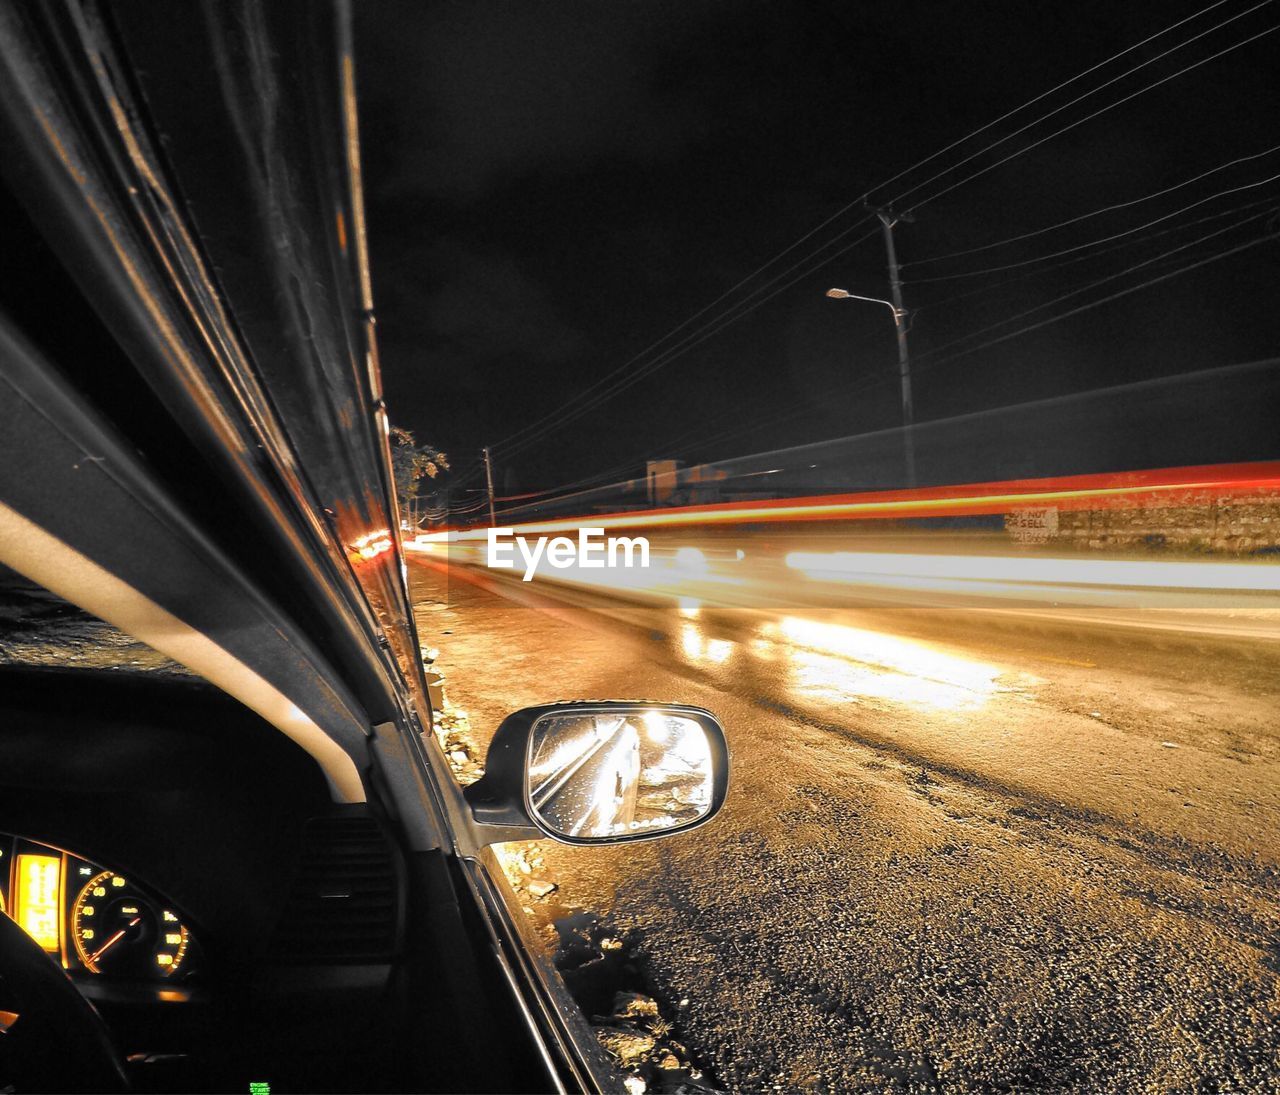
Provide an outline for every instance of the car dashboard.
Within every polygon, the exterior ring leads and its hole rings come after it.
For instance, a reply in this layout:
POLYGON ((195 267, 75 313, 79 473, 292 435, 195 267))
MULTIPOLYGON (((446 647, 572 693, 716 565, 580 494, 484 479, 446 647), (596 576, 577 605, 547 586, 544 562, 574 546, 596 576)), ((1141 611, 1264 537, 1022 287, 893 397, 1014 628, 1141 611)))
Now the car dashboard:
POLYGON ((166 992, 170 1000, 187 996, 202 974, 203 957, 198 939, 170 902, 130 876, 58 848, 12 834, 0 833, 0 907, 74 979, 100 979, 104 983, 151 985, 166 992))
MULTIPOLYGON (((251 712, 202 683, 185 678, 0 665, 0 900, 6 913, 62 968, 104 1019, 136 1090, 189 1091, 244 1090, 247 1082, 267 1081, 275 1091, 404 1088, 395 1046, 408 1020, 406 978, 406 891, 403 853, 371 806, 334 804, 311 758, 251 712)), ((10 1009, 0 983, 0 1012, 10 1009)))

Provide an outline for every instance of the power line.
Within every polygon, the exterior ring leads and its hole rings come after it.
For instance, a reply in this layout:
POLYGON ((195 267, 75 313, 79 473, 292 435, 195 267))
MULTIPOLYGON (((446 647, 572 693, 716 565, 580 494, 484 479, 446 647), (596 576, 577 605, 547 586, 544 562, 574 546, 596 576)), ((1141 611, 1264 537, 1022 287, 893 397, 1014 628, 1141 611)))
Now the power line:
MULTIPOLYGON (((1176 184, 1135 199, 1102 207, 1043 228, 1026 232, 987 244, 945 254, 915 260, 901 264, 904 268, 930 263, 937 263, 986 251, 1039 236, 1076 223, 1158 198, 1237 165, 1265 157, 1280 150, 1280 144, 1255 154, 1239 158, 1220 165, 1176 184)), ((931 279, 914 279, 913 283, 931 279)))
MULTIPOLYGON (((551 428, 556 428, 565 420, 563 414, 568 413, 570 417, 576 417, 661 368, 683 354, 684 350, 705 340, 697 336, 718 323, 717 331, 730 324, 720 322, 770 287, 849 234, 865 222, 865 218, 846 229, 790 267, 755 289, 740 301, 683 338, 629 376, 624 376, 610 387, 591 395, 593 390, 617 377, 642 357, 643 353, 562 405, 561 409, 538 421, 544 423, 557 419, 551 428), (584 399, 590 400, 587 405, 574 408, 574 404, 584 399)), ((528 437, 521 439, 511 434, 503 451, 508 454, 530 443, 528 437)), ((823 264, 845 252, 872 235, 874 230, 824 259, 823 264)), ((757 301, 730 322, 740 319, 777 293, 773 293, 757 301)), ((537 436, 541 436, 547 430, 537 430, 537 436)), ((534 429, 538 423, 524 429, 534 429)))
MULTIPOLYGON (((676 456, 688 442, 696 441, 700 444, 711 444, 723 439, 773 422, 774 409, 760 421, 755 421, 708 437, 701 426, 681 432, 674 438, 656 446, 647 442, 643 451, 602 471, 573 482, 505 500, 518 500, 524 498, 539 498, 543 501, 531 502, 527 506, 515 507, 507 512, 553 502, 565 497, 571 497, 576 494, 591 493, 611 485, 620 485, 638 477, 634 476, 611 483, 607 482, 613 475, 628 468, 638 468, 643 456, 643 452, 660 451, 676 456), (593 484, 585 490, 573 489, 593 484), (570 490, 573 494, 562 494, 570 490)), ((806 406, 808 401, 800 401, 806 406)))
POLYGON ((1273 232, 1201 259, 1136 285, 1125 288, 1098 300, 1092 301, 1056 315, 948 356, 923 364, 922 369, 930 369, 1060 321, 1173 278, 1185 273, 1239 253, 1275 238, 1277 234, 1273 232))
MULTIPOLYGON (((914 210, 947 194, 975 179, 991 171, 1069 131, 1168 82, 1182 75, 1269 34, 1280 28, 1280 24, 1276 24, 1251 36, 1223 49, 1218 52, 1184 67, 1173 73, 1149 84, 1142 88, 1081 118, 1003 158, 975 172, 920 201, 912 204, 910 209, 914 210)), ((1199 35, 1188 41, 1194 41, 1224 25, 1272 2, 1272 0, 1263 0, 1263 2, 1199 35)), ((1116 82, 1140 68, 1153 62, 1149 61, 1131 71, 1100 86, 1104 87, 1116 82)), ((1183 43, 1159 55, 1151 61, 1158 60, 1184 45, 1189 43, 1183 43)), ((907 192, 908 195, 921 187, 918 185, 907 192)), ((1080 97, 1068 107, 1088 95, 1080 97)), ((1022 132, 1031 126, 1027 126, 1017 132, 1022 132)))
POLYGON ((1219 192, 1197 200, 1181 208, 1134 227, 1067 248, 1016 262, 948 275, 914 279, 908 284, 921 284, 977 277, 1023 267, 1067 255, 1134 234, 1164 222, 1218 198, 1252 189, 1280 180, 1279 173, 1267 178, 1219 192))
MULTIPOLYGON (((746 423, 739 423, 728 429, 706 437, 699 429, 687 431, 675 441, 661 446, 664 451, 675 451, 683 440, 696 438, 700 446, 713 445, 793 418, 807 410, 811 404, 807 397, 787 404, 780 414, 775 407, 766 415, 757 417, 746 423)), ((512 513, 525 509, 553 504, 578 496, 597 492, 611 485, 622 486, 630 480, 620 480, 611 484, 607 482, 589 489, 560 494, 553 492, 577 486, 581 481, 540 493, 549 493, 555 495, 525 506, 511 507, 501 512, 512 513)), ((878 383, 891 379, 894 375, 889 369, 873 370, 847 393, 856 394, 878 383)), ((705 464, 721 463, 730 458, 699 462, 705 464)), ((619 466, 633 466, 636 461, 632 459, 619 466)), ((607 479, 610 473, 605 471, 600 477, 607 479)))
MULTIPOLYGON (((1206 257, 1078 307, 949 356, 925 363, 922 367, 928 369, 1059 321, 1243 251, 1275 237, 1274 232, 1206 257)), ((1100 280, 966 337, 974 337, 1022 317, 1134 271, 1143 268, 1206 240, 1270 215, 1272 211, 1268 210, 1179 246, 1116 274, 1100 280)), ((792 417, 804 409, 803 405, 796 409, 773 415, 702 439, 702 444, 714 444, 792 417)), ((557 504, 576 496, 596 492, 602 487, 548 497, 536 504, 542 506, 557 504)), ((865 378, 853 391, 859 391, 888 378, 887 370, 865 378)), ((508 514, 531 506, 509 508, 503 512, 508 514)))
POLYGON ((522 501, 530 499, 525 505, 508 508, 510 510, 527 508, 555 500, 562 492, 571 491, 578 493, 587 493, 605 486, 618 484, 640 477, 632 476, 609 483, 613 476, 629 468, 638 468, 639 458, 635 457, 615 464, 603 470, 571 482, 540 490, 519 495, 496 499, 496 501, 522 501))
POLYGON ((1225 234, 1242 226, 1270 215, 1272 210, 1253 214, 1237 222, 1177 246, 1118 272, 1102 278, 982 328, 918 355, 917 360, 923 361, 945 350, 1066 300, 1088 290, 1107 283, 1149 266, 1198 244, 1225 234))
MULTIPOLYGON (((609 390, 600 392, 586 403, 566 415, 570 418, 576 418, 593 409, 622 391, 650 375, 658 369, 675 360, 730 325, 736 322, 802 278, 874 234, 875 228, 842 249, 828 256, 816 267, 804 270, 798 275, 761 299, 751 302, 751 298, 804 265, 812 255, 777 275, 723 315, 701 333, 695 332, 631 375, 615 385, 609 390), (736 315, 731 314, 738 309, 744 309, 736 315)), ((1154 220, 1143 226, 1080 246, 1082 247, 1092 246, 1142 230, 1214 198, 1234 193, 1273 181, 1280 175, 1265 180, 1229 190, 1194 203, 1176 212, 1154 220)), ((536 442, 559 427, 564 422, 562 418, 509 447, 504 454, 508 457, 536 442)), ((1081 249, 1073 248, 1044 258, 1049 258, 1081 249)), ((928 357, 942 349, 927 352, 921 357, 928 357)), ((944 279, 919 279, 923 281, 942 280, 944 279)), ((1027 260, 1027 263, 1012 264, 1020 266, 1035 260, 1027 260)), ((1010 322, 1020 316, 1016 316, 1004 322, 1010 322)))
POLYGON ((1111 247, 1102 248, 1087 255, 1079 255, 1061 262, 1053 263, 1015 277, 1007 278, 960 293, 913 307, 912 315, 931 311, 958 301, 981 295, 1009 285, 1023 283, 1034 277, 1092 260, 1117 251, 1142 245, 1171 234, 1185 231, 1190 228, 1265 205, 1271 205, 1276 199, 1268 197, 1204 216, 1180 225, 1171 226, 1135 239, 1128 239, 1111 247))
MULTIPOLYGON (((792 418, 810 408, 810 401, 806 398, 801 400, 789 410, 775 416, 734 428, 706 439, 702 443, 708 445, 721 443, 730 439, 792 418)), ((874 369, 857 384, 841 393, 843 395, 855 395, 879 383, 896 379, 896 372, 892 369, 883 367, 878 369, 874 369)), ((713 463, 721 463, 730 457, 708 462, 713 463)))
MULTIPOLYGON (((857 228, 863 220, 847 228, 732 306, 680 340, 628 377, 618 379, 627 369, 711 310, 856 204, 851 202, 638 355, 569 400, 563 407, 524 427, 503 440, 504 454, 508 457, 605 402, 675 360, 746 315, 800 279, 795 277, 767 295, 760 295, 771 286, 807 264, 857 228)), ((1270 2, 1264 1, 1186 40, 1065 104, 904 192, 905 197, 993 148, 1069 107, 1270 2)), ((918 207, 1102 113, 1277 29, 1272 27, 1183 68, 1047 136, 917 203, 918 207)), ((1222 0, 1098 64, 967 136, 919 162, 926 163, 968 139, 1107 64, 1219 6, 1222 0)), ((870 232, 848 246, 822 259, 815 270, 870 236, 870 232)), ((915 165, 893 177, 889 183, 916 169, 915 165)))
MULTIPOLYGON (((955 141, 873 188, 867 192, 867 197, 876 190, 882 189, 919 168, 1028 108, 1131 53, 1221 6, 1227 0, 1217 0, 1204 8, 1160 30, 1036 96, 1020 106, 1000 116, 962 138, 955 141)), ((843 212, 853 207, 855 202, 844 207, 843 212)))
MULTIPOLYGON (((531 502, 524 506, 510 507, 502 512, 510 513, 539 506, 552 505, 570 498, 597 492, 611 486, 621 486, 637 477, 607 482, 613 473, 624 468, 636 466, 640 458, 637 456, 593 476, 541 492, 535 493, 546 496, 535 502, 531 502), (579 490, 572 489, 599 480, 594 486, 579 490)), ((701 427, 681 433, 676 439, 660 446, 662 451, 671 452, 677 449, 684 441, 696 439, 702 444, 712 444, 725 439, 772 423, 776 417, 776 407, 773 412, 745 425, 740 424, 734 428, 707 437, 701 427)), ((799 411, 791 411, 792 416, 799 411)))
MULTIPOLYGON (((802 270, 798 275, 752 303, 750 296, 737 304, 699 332, 695 332, 659 357, 616 384, 611 390, 599 393, 590 402, 579 407, 538 432, 511 445, 504 452, 508 456, 528 446, 559 427, 568 418, 578 417, 682 356, 690 350, 739 320, 801 279, 877 233, 878 229, 874 228, 824 259, 816 266, 802 270)), ((757 294, 804 265, 807 259, 776 276, 751 295, 757 294)))
MULTIPOLYGON (((732 312, 747 305, 751 298, 804 265, 812 257, 821 251, 813 253, 775 277, 732 308, 721 317, 721 321, 708 329, 699 337, 695 337, 697 332, 688 336, 679 343, 607 392, 601 392, 588 403, 572 413, 573 418, 592 409, 674 360, 731 324, 742 318, 774 296, 810 273, 874 234, 874 229, 839 251, 829 256, 817 267, 805 270, 796 278, 779 287, 775 292, 756 301, 738 315, 732 316, 732 312)), ((1034 259, 963 275, 953 275, 949 277, 976 276, 980 273, 996 272, 1058 257, 1137 233, 1217 198, 1257 187, 1280 178, 1280 174, 1260 181, 1229 189, 1199 200, 1183 208, 1126 231, 1034 259)), ((557 427, 552 426, 533 435, 508 449, 508 455, 535 442, 557 427)), ((916 279, 920 282, 947 280, 951 278, 916 279)))
MULTIPOLYGON (((697 312, 624 364, 574 397, 559 409, 530 424, 525 426, 490 447, 495 451, 504 448, 517 439, 524 437, 535 430, 592 393, 626 370, 717 306, 738 290, 748 284, 771 266, 857 205, 860 199, 856 199, 842 207, 815 227, 737 283, 709 304, 697 312)), ((882 189, 993 127, 1051 96, 1122 57, 1179 28, 1220 6, 1227 0, 1216 0, 1216 2, 1122 50, 1041 94, 1034 97, 1015 109, 1000 116, 956 141, 949 144, 867 191, 867 195, 876 190, 882 189)), ((845 230, 826 245, 810 256, 810 258, 866 221, 865 217, 845 230)), ((969 161, 972 156, 919 185, 926 185, 969 161)), ((1015 132, 1014 136, 1051 116, 1055 111, 1038 119, 1029 125, 1015 132)), ((1215 27, 1181 44, 1185 45, 1206 33, 1219 28, 1215 27)), ((990 145, 974 155, 979 155, 995 145, 990 145)), ((1134 68, 1123 74, 1121 78, 1138 70, 1134 68)), ((1086 94, 1092 94, 1101 88, 1096 88, 1086 94)), ((1151 62, 1145 62, 1139 68, 1151 62)), ((916 187, 906 193, 913 192, 916 187)), ((1264 0, 1264 4, 1271 1, 1264 0)))

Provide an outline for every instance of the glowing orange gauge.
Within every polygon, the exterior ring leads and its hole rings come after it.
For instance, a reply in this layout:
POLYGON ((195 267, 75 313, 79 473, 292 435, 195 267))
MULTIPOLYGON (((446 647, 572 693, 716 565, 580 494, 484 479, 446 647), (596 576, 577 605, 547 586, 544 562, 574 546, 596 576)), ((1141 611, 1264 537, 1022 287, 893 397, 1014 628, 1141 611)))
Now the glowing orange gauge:
POLYGON ((79 960, 89 972, 131 978, 170 977, 180 969, 187 952, 188 932, 175 913, 159 906, 121 876, 111 871, 102 871, 87 882, 76 897, 72 910, 72 937, 79 960))

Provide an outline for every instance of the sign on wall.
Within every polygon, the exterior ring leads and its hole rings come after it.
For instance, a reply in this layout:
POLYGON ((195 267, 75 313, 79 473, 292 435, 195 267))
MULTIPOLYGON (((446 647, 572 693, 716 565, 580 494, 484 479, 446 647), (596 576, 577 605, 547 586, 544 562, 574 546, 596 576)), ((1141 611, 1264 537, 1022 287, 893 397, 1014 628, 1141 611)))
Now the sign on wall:
POLYGON ((1057 535, 1058 529, 1058 510, 1056 506, 1044 506, 1042 507, 1026 507, 1013 510, 1005 515, 1005 527, 1013 540, 1021 543, 1036 544, 1045 543, 1057 535))

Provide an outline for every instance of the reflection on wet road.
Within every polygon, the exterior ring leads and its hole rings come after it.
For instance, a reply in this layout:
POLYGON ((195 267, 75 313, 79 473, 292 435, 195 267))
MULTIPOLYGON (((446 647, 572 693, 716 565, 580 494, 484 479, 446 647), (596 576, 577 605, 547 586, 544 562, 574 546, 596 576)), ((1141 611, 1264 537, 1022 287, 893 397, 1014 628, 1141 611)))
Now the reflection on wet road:
MULTIPOLYGON (((755 636, 742 646, 747 654, 770 663, 780 671, 791 695, 802 701, 837 703, 873 697, 928 709, 951 710, 982 705, 996 689, 1000 671, 993 666, 938 650, 920 642, 902 639, 883 632, 795 616, 787 616, 758 624, 755 636)), ((730 647, 725 640, 709 639, 705 643, 706 650, 721 649, 720 664, 728 660, 730 647)))
POLYGON ((1207 609, 1183 600, 1135 615, 1093 606, 983 605, 864 596, 832 608, 810 603, 780 566, 730 588, 729 566, 705 544, 706 569, 686 554, 687 577, 660 599, 605 595, 570 583, 480 586, 413 567, 421 627, 441 648, 453 698, 486 731, 511 709, 564 696, 653 698, 700 704, 722 717, 735 754, 734 785, 723 817, 690 835, 619 849, 541 848, 566 900, 607 912, 641 939, 657 991, 672 1007, 679 1032, 730 1090, 1065 1090, 1265 1089, 1278 1075, 1280 1000, 1280 655, 1264 605, 1207 609), (750 603, 729 605, 725 590, 751 586, 750 603))

